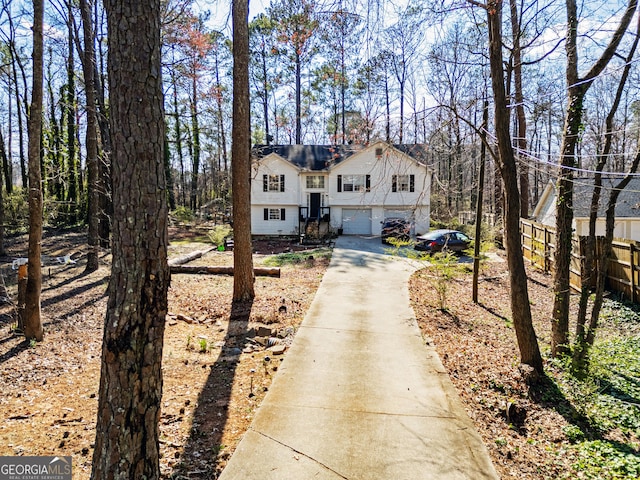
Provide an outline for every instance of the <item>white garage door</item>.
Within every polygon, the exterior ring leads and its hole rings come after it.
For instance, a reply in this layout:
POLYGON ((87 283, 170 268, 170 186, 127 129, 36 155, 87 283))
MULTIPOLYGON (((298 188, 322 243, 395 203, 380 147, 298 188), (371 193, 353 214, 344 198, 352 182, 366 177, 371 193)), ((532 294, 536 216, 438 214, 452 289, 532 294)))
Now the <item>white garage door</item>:
POLYGON ((384 212, 384 218, 388 218, 392 217, 397 218, 402 218, 407 220, 411 220, 414 213, 410 210, 392 209, 385 209, 384 212))
POLYGON ((343 234, 352 234, 371 235, 372 231, 371 214, 371 209, 342 209, 342 216, 343 234))
POLYGON ((384 209, 384 218, 402 218, 406 220, 411 222, 411 235, 415 235, 415 215, 413 210, 403 209, 384 209))

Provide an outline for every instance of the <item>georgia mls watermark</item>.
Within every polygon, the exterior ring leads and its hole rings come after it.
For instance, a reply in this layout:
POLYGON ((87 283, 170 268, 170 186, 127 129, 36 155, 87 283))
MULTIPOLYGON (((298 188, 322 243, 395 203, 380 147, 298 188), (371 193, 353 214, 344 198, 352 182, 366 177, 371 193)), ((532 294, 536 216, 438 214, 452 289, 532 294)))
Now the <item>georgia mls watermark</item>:
POLYGON ((0 456, 0 480, 72 480, 72 456, 59 457, 47 456, 16 456, 12 457, 4 456, 0 456))

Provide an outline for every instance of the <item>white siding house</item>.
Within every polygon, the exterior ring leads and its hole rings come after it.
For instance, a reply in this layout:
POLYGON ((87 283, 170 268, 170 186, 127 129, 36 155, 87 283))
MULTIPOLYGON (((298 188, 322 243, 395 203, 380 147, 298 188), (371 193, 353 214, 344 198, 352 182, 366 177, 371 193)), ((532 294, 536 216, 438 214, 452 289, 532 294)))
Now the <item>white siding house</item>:
POLYGON ((310 219, 326 224, 331 231, 342 231, 346 234, 380 235, 381 223, 385 217, 405 217, 413 222, 414 233, 421 234, 429 231, 431 173, 426 165, 424 145, 390 145, 383 142, 377 142, 369 146, 280 145, 256 147, 254 151, 252 186, 252 234, 257 235, 297 235, 305 231, 310 219))
MULTIPOLYGON (((640 241, 640 178, 635 177, 620 194, 616 206, 616 217, 613 237, 640 241)), ((588 229, 590 206, 593 190, 593 178, 574 178, 574 211, 573 228, 577 236, 588 236, 588 229)), ((556 212, 557 190, 554 182, 549 182, 540 198, 532 216, 536 221, 549 226, 556 227, 556 212)), ((611 189, 619 180, 603 179, 603 183, 596 225, 596 235, 603 236, 605 232, 605 212, 611 189)))

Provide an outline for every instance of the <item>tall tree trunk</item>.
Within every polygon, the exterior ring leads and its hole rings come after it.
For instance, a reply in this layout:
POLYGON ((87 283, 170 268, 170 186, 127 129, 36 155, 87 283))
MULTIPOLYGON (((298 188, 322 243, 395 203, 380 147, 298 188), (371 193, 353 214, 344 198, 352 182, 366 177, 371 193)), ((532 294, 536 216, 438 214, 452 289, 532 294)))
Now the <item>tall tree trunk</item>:
POLYGON ((168 193, 168 203, 170 211, 176 210, 176 201, 175 196, 173 174, 173 170, 171 160, 171 154, 169 146, 169 140, 167 132, 165 130, 164 147, 164 165, 165 169, 166 185, 168 193))
POLYGON ((199 116, 198 107, 198 102, 197 75, 194 68, 193 74, 192 91, 193 96, 191 104, 191 111, 192 143, 193 147, 192 152, 192 170, 190 196, 190 207, 193 212, 195 212, 198 206, 197 198, 198 188, 198 182, 200 166, 200 155, 201 151, 200 144, 200 132, 198 116, 199 116))
MULTIPOLYGON (((4 170, 0 169, 0 256, 4 256, 6 254, 5 250, 4 239, 4 223, 5 219, 4 204, 3 192, 4 188, 3 181, 3 171, 4 170)), ((0 156, 3 162, 7 162, 4 138, 0 129, 0 156)))
POLYGON ((344 38, 346 35, 343 24, 341 28, 340 51, 341 58, 340 59, 341 67, 340 84, 341 112, 341 118, 342 140, 341 142, 343 145, 347 143, 346 120, 346 76, 345 53, 344 38))
POLYGON ((163 158, 164 134, 163 92, 161 75, 160 0, 140 2, 123 2, 119 0, 106 0, 109 35, 108 69, 110 90, 110 116, 113 145, 113 257, 102 349, 101 374, 92 479, 160 479, 158 425, 160 416, 162 387, 161 363, 170 274, 167 261, 168 227, 167 197, 163 158))
MULTIPOLYGON (((59 201, 63 200, 62 195, 62 187, 61 174, 62 170, 61 157, 61 143, 60 128, 56 114, 56 104, 53 87, 53 75, 51 71, 51 61, 47 70, 47 90, 49 98, 49 128, 48 137, 50 137, 47 154, 48 159, 47 168, 45 171, 47 191, 49 195, 59 201)), ((52 54, 50 49, 50 59, 52 59, 52 54)))
POLYGON ((302 125, 301 118, 301 59, 300 54, 296 52, 295 57, 295 144, 302 144, 301 125, 302 125))
POLYGON ((76 142, 76 104, 74 36, 72 16, 73 14, 71 2, 68 2, 68 48, 67 71, 67 86, 65 106, 67 134, 67 163, 66 168, 68 189, 66 201, 68 202, 68 206, 67 211, 68 215, 67 222, 70 224, 75 224, 77 220, 76 216, 77 212, 78 192, 78 172, 76 142))
POLYGON ((180 182, 181 202, 182 206, 186 206, 186 186, 184 162, 182 139, 182 133, 179 106, 177 88, 177 83, 174 70, 172 70, 171 77, 173 88, 173 96, 174 116, 175 120, 174 127, 176 151, 179 160, 180 174, 180 182))
POLYGON ((522 71, 522 52, 520 38, 522 34, 520 24, 520 19, 518 13, 517 0, 509 0, 513 43, 513 69, 516 110, 516 140, 519 152, 516 157, 520 158, 519 167, 520 197, 521 217, 528 218, 529 214, 529 172, 528 163, 523 158, 521 152, 525 152, 527 148, 527 123, 524 105, 524 101, 522 71))
POLYGON ((481 128, 481 141, 480 162, 478 178, 476 209, 476 221, 475 234, 474 255, 473 272, 472 295, 472 301, 478 304, 478 282, 480 262, 480 242, 482 227, 482 220, 485 170, 486 158, 486 133, 488 128, 489 112, 489 102, 485 97, 483 109, 483 122, 481 128))
POLYGON ((7 100, 8 117, 7 126, 8 128, 6 156, 3 161, 3 170, 6 190, 9 196, 13 190, 13 185, 12 150, 12 144, 13 146, 12 137, 13 126, 12 117, 13 119, 12 110, 11 80, 7 80, 8 89, 7 100))
POLYGON ((499 169, 503 180, 505 203, 505 240, 510 283, 511 312, 522 362, 531 366, 539 373, 543 373, 543 363, 532 321, 528 292, 527 277, 523 259, 519 224, 520 214, 520 199, 517 183, 517 169, 509 129, 508 103, 505 92, 502 49, 502 0, 492 0, 488 3, 489 49, 491 76, 494 99, 494 113, 498 152, 499 169))
POLYGON ((580 77, 578 73, 579 58, 577 44, 578 18, 576 0, 566 0, 567 16, 567 28, 566 51, 567 62, 566 71, 568 98, 561 149, 560 170, 557 185, 556 224, 557 236, 556 240, 554 286, 554 302, 552 314, 552 355, 557 357, 568 353, 569 349, 570 266, 572 243, 573 203, 573 169, 576 165, 577 147, 582 123, 584 98, 593 81, 605 68, 615 53, 637 8, 637 0, 630 0, 628 5, 608 45, 584 77, 580 77))
POLYGON ((388 77, 385 71, 384 83, 385 99, 385 141, 390 144, 391 140, 391 129, 390 122, 391 124, 390 105, 390 97, 388 81, 388 77))
MULTIPOLYGON (((17 53, 14 52, 15 48, 10 46, 10 58, 12 66, 12 75, 15 88, 16 102, 16 109, 18 124, 19 160, 22 184, 23 188, 27 188, 28 184, 28 176, 25 152, 24 153, 23 114, 22 102, 20 96, 20 90, 18 82, 18 75, 16 65, 18 64, 17 53)), ((26 100, 26 90, 25 92, 25 102, 26 100)))
POLYGON ((30 340, 42 341, 44 336, 41 317, 41 288, 42 284, 41 263, 41 246, 43 223, 43 206, 41 164, 42 109, 43 99, 43 19, 44 5, 43 0, 33 0, 34 15, 33 28, 33 79, 32 96, 28 119, 29 191, 28 199, 29 207, 28 273, 25 302, 25 322, 24 329, 25 337, 30 340))
MULTIPOLYGON (((94 77, 97 105, 97 119, 101 142, 98 160, 99 174, 99 235, 101 248, 110 248, 111 220, 113 212, 111 170, 111 159, 112 145, 108 114, 105 98, 104 66, 102 48, 99 47, 95 54, 94 77)), ((98 30, 98 2, 94 2, 94 24, 96 28, 94 35, 98 30)), ((101 45, 100 38, 96 45, 101 45)))
MULTIPOLYGON (((218 59, 216 55, 216 68, 215 72, 216 78, 216 83, 218 87, 217 103, 218 117, 219 143, 218 148, 221 152, 225 173, 223 176, 219 165, 218 170, 218 179, 224 179, 224 182, 219 182, 219 183, 224 183, 224 188, 218 188, 219 194, 224 191, 226 197, 226 193, 228 190, 228 185, 226 182, 228 167, 228 159, 226 133, 224 121, 223 100, 221 84, 219 76, 219 70, 218 59)), ((269 142, 269 136, 267 104, 266 99, 264 104, 265 112, 265 121, 267 140, 267 145, 269 142)), ((265 86, 265 99, 267 95, 266 86, 265 86)), ((266 70, 266 64, 263 68, 266 70)))
POLYGON ((232 7, 233 29, 233 112, 232 141, 232 180, 234 247, 234 279, 233 302, 248 302, 255 298, 251 235, 251 191, 250 187, 251 171, 251 159, 250 144, 251 138, 249 88, 249 63, 248 0, 233 0, 232 7))
MULTIPOLYGON (((268 101, 269 97, 268 92, 269 87, 267 74, 268 75, 267 69, 266 58, 267 54, 264 40, 262 43, 261 60, 262 73, 263 87, 263 102, 262 102, 265 130, 266 140, 266 144, 269 146, 272 140, 270 133, 270 126, 268 112, 268 101)), ((217 78, 218 73, 217 64, 216 67, 216 78, 219 84, 218 76, 217 78)))
POLYGON ((92 5, 92 0, 80 0, 80 4, 84 41, 84 55, 82 60, 85 87, 87 123, 86 128, 86 161, 88 172, 88 236, 87 240, 88 246, 87 261, 85 269, 86 273, 96 271, 99 265, 98 258, 100 240, 99 235, 99 177, 97 109, 95 85, 94 79, 95 59, 93 26, 91 17, 92 5))

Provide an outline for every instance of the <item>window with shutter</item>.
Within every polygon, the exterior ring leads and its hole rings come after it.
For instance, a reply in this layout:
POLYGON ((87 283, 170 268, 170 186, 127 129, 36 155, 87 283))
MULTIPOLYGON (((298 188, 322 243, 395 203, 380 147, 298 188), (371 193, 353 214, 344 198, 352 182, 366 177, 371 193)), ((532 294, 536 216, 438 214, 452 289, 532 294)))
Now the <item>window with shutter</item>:
POLYGON ((392 175, 392 192, 413 192, 415 188, 414 184, 415 180, 414 175, 392 175))
POLYGON ((284 208, 265 208, 264 211, 265 218, 264 219, 269 221, 272 220, 284 220, 285 210, 284 208))
POLYGON ((285 192, 285 175, 266 175, 266 173, 263 177, 263 191, 267 192, 285 192))
POLYGON ((343 175, 341 181, 341 185, 342 191, 347 192, 365 192, 367 187, 366 186, 366 175, 343 175))

